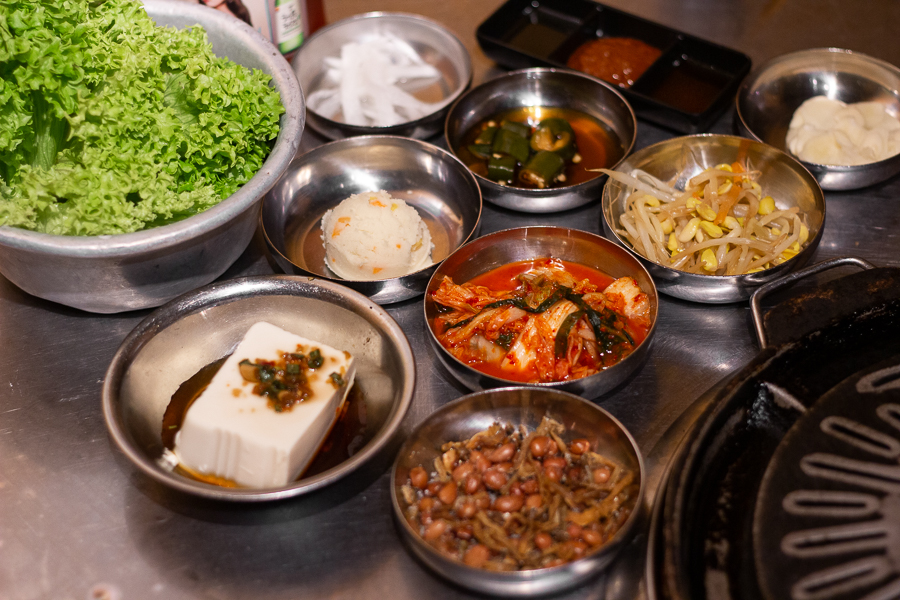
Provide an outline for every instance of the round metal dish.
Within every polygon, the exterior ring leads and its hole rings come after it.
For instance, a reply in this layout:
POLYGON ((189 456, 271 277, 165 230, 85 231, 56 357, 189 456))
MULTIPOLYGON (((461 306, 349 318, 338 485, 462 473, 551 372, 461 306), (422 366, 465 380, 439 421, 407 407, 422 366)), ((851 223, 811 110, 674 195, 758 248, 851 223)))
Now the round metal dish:
POLYGON ((153 312, 128 335, 116 353, 106 373, 102 393, 104 419, 114 443, 139 470, 162 484, 186 493, 217 500, 259 502, 298 496, 328 485, 349 474, 382 449, 396 431, 411 402, 415 380, 414 360, 408 341, 394 320, 366 297, 335 283, 288 276, 240 278, 213 284, 179 298, 153 312), (262 320, 350 352, 358 362, 356 383, 365 399, 368 420, 363 447, 348 460, 324 472, 274 489, 225 488, 196 481, 166 470, 157 462, 162 453, 161 433, 163 413, 179 386, 203 367, 229 354, 252 324, 262 320))
POLYGON ((634 277, 643 291, 649 296, 651 311, 651 325, 646 338, 630 355, 611 367, 584 378, 558 382, 527 384, 532 386, 566 391, 590 398, 596 398, 620 384, 642 364, 651 347, 658 314, 658 295, 650 274, 637 260, 621 247, 595 234, 562 227, 525 227, 496 232, 477 239, 455 252, 435 271, 427 286, 424 308, 429 340, 439 360, 456 379, 471 390, 478 390, 513 385, 520 386, 525 384, 488 375, 460 361, 441 345, 430 326, 437 313, 437 308, 431 297, 445 276, 457 283, 464 283, 480 275, 509 263, 551 257, 592 267, 614 278, 626 276, 634 277))
MULTIPOLYGON (((787 152, 786 136, 793 114, 804 101, 814 96, 822 95, 848 103, 871 101, 879 102, 896 118, 900 119, 900 69, 891 64, 866 55, 836 48, 806 50, 786 54, 765 63, 747 77, 738 92, 736 100, 735 124, 742 133, 787 152)), ((877 162, 854 166, 825 165, 800 161, 816 177, 822 188, 829 190, 844 190, 860 188, 881 182, 900 172, 900 154, 877 162)))
POLYGON ((257 226, 257 213, 261 198, 275 183, 296 153, 304 123, 304 102, 302 93, 288 64, 273 46, 248 25, 219 11, 199 5, 173 0, 147 0, 144 4, 149 15, 160 25, 183 27, 202 25, 206 30, 215 52, 248 67, 259 69, 270 75, 287 111, 281 118, 281 128, 271 153, 258 173, 233 195, 206 211, 176 223, 128 234, 86 237, 53 235, 0 226, 0 273, 30 294, 91 312, 110 313, 158 306, 179 295, 213 280, 224 272, 240 255, 249 243, 257 226))
POLYGON ((636 442, 620 422, 603 409, 577 396, 556 390, 516 387, 473 393, 446 405, 428 416, 408 438, 398 453, 391 475, 392 503, 400 534, 410 551, 430 568, 453 583, 481 592, 511 597, 527 597, 559 592, 579 584, 603 570, 613 559, 630 537, 638 520, 635 515, 643 500, 643 461, 636 442), (563 424, 571 440, 582 436, 590 441, 594 450, 636 472, 640 487, 634 513, 607 543, 585 557, 557 567, 515 572, 496 572, 470 567, 445 556, 423 540, 406 519, 406 505, 401 490, 414 466, 431 464, 441 453, 442 443, 466 439, 496 422, 523 425, 529 430, 534 430, 546 415, 563 424))
POLYGON ((430 144, 412 139, 387 136, 370 136, 344 139, 324 145, 297 158, 263 201, 261 220, 267 242, 279 267, 288 273, 313 275, 342 283, 368 296, 380 304, 398 302, 421 294, 438 264, 476 234, 480 221, 482 202, 480 190, 471 172, 451 154, 430 144), (434 264, 424 269, 401 277, 375 281, 352 281, 342 279, 327 268, 321 226, 322 215, 353 194, 383 190, 413 206, 428 226, 434 245, 432 256, 434 264))
MULTIPOLYGON (((635 141, 637 124, 633 110, 623 96, 612 86, 598 79, 577 72, 560 69, 537 68, 511 72, 483 84, 466 93, 451 109, 447 117, 445 134, 447 146, 455 153, 472 127, 499 113, 523 107, 561 107, 583 112, 603 123, 620 147, 623 158, 631 152, 635 141)), ((523 212, 540 213, 555 212, 575 208, 596 200, 602 191, 604 175, 579 184, 545 189, 531 189, 503 186, 479 175, 475 175, 486 200, 502 207, 523 212)))
POLYGON ((809 237, 807 244, 795 257, 779 265, 756 273, 734 276, 705 275, 688 273, 655 263, 638 254, 616 231, 626 198, 624 186, 610 178, 603 191, 602 208, 604 229, 608 237, 615 240, 635 255, 651 274, 660 292, 690 301, 709 303, 726 303, 746 300, 756 288, 805 264, 813 254, 821 238, 825 222, 825 203, 824 194, 815 179, 791 156, 763 143, 735 136, 706 134, 675 138, 654 144, 635 153, 620 164, 618 170, 626 174, 638 168, 664 181, 675 180, 675 187, 682 188, 687 180, 707 168, 723 163, 731 163, 743 157, 760 173, 759 182, 765 195, 773 196, 779 209, 797 206, 806 214, 809 237))
POLYGON ((340 57, 342 45, 352 42, 364 42, 368 38, 385 35, 392 35, 410 44, 426 62, 437 68, 441 75, 440 80, 414 92, 415 96, 424 101, 441 103, 440 108, 430 114, 415 120, 390 126, 367 126, 351 125, 318 113, 307 106, 307 118, 310 126, 328 139, 377 134, 394 135, 425 139, 440 132, 449 107, 471 84, 473 72, 468 52, 458 38, 440 24, 419 15, 388 12, 370 12, 345 19, 319 30, 302 45, 293 60, 294 70, 302 87, 308 95, 324 86, 326 69, 324 59, 331 57, 340 57))

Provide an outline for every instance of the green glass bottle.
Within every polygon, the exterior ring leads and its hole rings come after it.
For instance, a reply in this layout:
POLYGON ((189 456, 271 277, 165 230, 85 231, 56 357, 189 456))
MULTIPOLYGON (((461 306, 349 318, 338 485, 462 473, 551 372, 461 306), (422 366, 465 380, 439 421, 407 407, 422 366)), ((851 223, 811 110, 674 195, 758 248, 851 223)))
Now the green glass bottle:
POLYGON ((275 40, 281 53, 285 54, 297 49, 304 41, 303 23, 303 13, 301 0, 275 0, 275 40))

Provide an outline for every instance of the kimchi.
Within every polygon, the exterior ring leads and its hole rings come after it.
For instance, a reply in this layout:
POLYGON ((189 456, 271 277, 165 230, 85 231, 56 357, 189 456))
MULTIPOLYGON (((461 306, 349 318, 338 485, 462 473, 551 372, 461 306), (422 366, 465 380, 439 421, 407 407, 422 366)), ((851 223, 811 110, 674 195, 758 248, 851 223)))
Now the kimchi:
POLYGON ((440 343, 459 360, 489 375, 525 383, 541 383, 563 381, 589 376, 615 364, 630 354, 645 339, 651 323, 649 298, 632 276, 614 279, 594 269, 553 258, 508 264, 460 285, 447 276, 431 295, 438 314, 431 325, 440 343))

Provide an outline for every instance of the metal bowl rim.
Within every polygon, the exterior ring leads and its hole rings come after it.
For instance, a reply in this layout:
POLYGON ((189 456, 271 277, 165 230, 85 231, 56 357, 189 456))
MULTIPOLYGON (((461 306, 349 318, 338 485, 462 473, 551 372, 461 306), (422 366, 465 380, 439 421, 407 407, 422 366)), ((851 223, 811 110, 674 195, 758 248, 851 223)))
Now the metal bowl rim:
MULTIPOLYGON (((659 318, 659 291, 652 276, 644 265, 635 256, 628 254, 633 262, 646 276, 652 287, 653 294, 656 299, 656 313, 647 332, 645 339, 627 356, 606 369, 585 377, 566 381, 523 383, 512 380, 498 378, 480 371, 461 361, 443 347, 432 329, 427 313, 429 299, 427 293, 438 274, 439 267, 432 275, 425 289, 426 295, 423 304, 423 316, 428 337, 432 344, 438 348, 444 358, 453 362, 454 366, 487 381, 499 383, 499 387, 490 389, 504 389, 510 386, 517 387, 528 387, 570 393, 559 389, 580 381, 588 381, 621 366, 631 363, 639 349, 647 347, 652 343, 659 318)), ((536 230, 536 232, 557 230, 574 232, 588 236, 594 241, 601 240, 601 245, 605 243, 621 249, 621 246, 601 235, 570 227, 537 225, 517 227, 495 231, 478 238, 472 242, 485 240, 503 234, 508 235, 517 231, 536 230)), ((465 248, 466 244, 445 259, 446 260, 465 248)), ((487 392, 492 390, 483 390, 475 393, 487 392)))
POLYGON ((120 451, 142 472, 161 484, 185 493, 210 499, 238 502, 257 502, 277 500, 303 495, 327 486, 350 474, 384 448, 397 431, 412 402, 416 377, 415 362, 407 336, 393 318, 381 307, 362 294, 333 282, 290 275, 267 275, 243 277, 209 284, 178 297, 156 309, 139 323, 122 341, 105 373, 101 394, 103 417, 108 433, 120 451), (262 295, 312 297, 295 291, 311 291, 317 288, 323 289, 346 300, 359 310, 359 316, 374 315, 382 334, 392 342, 400 358, 401 368, 407 375, 398 391, 399 403, 394 402, 387 420, 362 450, 338 465, 307 479, 296 480, 285 486, 274 488, 226 488, 192 480, 164 470, 131 443, 127 431, 121 422, 122 407, 118 395, 120 385, 131 362, 155 335, 186 317, 216 306, 221 306, 262 295))
MULTIPOLYGON (((802 171, 806 173, 815 185, 813 189, 814 195, 821 199, 823 225, 819 229, 814 237, 808 240, 807 244, 797 255, 786 261, 762 272, 774 272, 791 263, 808 249, 815 249, 823 233, 826 214, 826 205, 824 193, 818 181, 808 169, 797 158, 758 139, 747 138, 735 135, 711 133, 702 133, 676 137, 660 141, 639 150, 627 158, 641 157, 645 154, 650 154, 660 146, 678 141, 686 141, 703 138, 721 138, 741 140, 747 140, 764 146, 770 150, 783 155, 795 163, 802 171)), ((639 258, 666 272, 676 273, 683 277, 691 278, 695 277, 700 278, 704 281, 736 281, 759 273, 735 275, 696 274, 678 270, 652 261, 638 252, 625 241, 607 221, 606 208, 612 203, 611 192, 607 193, 607 187, 611 179, 607 179, 601 198, 601 218, 606 228, 615 238, 615 242, 639 258)))
POLYGON ((88 236, 74 236, 43 233, 4 225, 0 227, 0 246, 10 246, 54 256, 109 257, 128 256, 165 249, 183 243, 186 238, 196 238, 215 230, 249 208, 274 186, 295 155, 305 123, 305 97, 289 64, 271 43, 252 27, 217 10, 198 4, 194 5, 175 0, 143 0, 148 13, 156 13, 168 8, 186 16, 198 13, 206 18, 226 23, 228 28, 239 30, 242 36, 250 36, 260 47, 260 56, 270 62, 272 87, 278 80, 289 94, 280 94, 285 109, 273 148, 258 171, 233 194, 204 211, 173 223, 129 233, 88 236))
POLYGON ((398 280, 435 268, 460 248, 472 240, 479 227, 483 210, 483 197, 480 187, 469 169, 453 154, 441 148, 422 140, 392 135, 366 135, 343 138, 325 143, 297 157, 296 162, 305 164, 312 155, 336 145, 348 145, 365 146, 374 141, 394 141, 400 145, 409 144, 420 146, 419 150, 424 151, 453 159, 462 172, 471 177, 478 194, 478 211, 474 224, 461 243, 448 254, 443 260, 434 262, 429 265, 411 273, 396 277, 377 280, 352 280, 315 273, 298 265, 283 253, 277 244, 272 241, 262 221, 262 210, 259 217, 260 227, 268 246, 282 258, 300 271, 314 277, 339 284, 343 282, 372 284, 380 282, 398 280))
POLYGON ((419 23, 431 27, 446 36, 457 47, 464 64, 464 71, 460 73, 460 84, 444 100, 444 105, 435 111, 417 119, 386 126, 370 125, 354 125, 331 119, 322 115, 310 107, 306 107, 307 112, 330 128, 346 130, 350 136, 376 135, 381 133, 388 134, 392 132, 417 126, 432 120, 443 111, 454 104, 456 100, 468 90, 473 80, 474 72, 469 52, 459 38, 451 31, 438 22, 421 15, 399 11, 373 11, 351 16, 323 27, 311 36, 299 49, 295 60, 301 61, 300 53, 311 41, 347 24, 370 19, 393 18, 419 23))
MULTIPOLYGON (((900 68, 888 62, 866 54, 852 50, 834 47, 822 47, 801 50, 784 54, 773 58, 760 65, 759 68, 750 73, 741 85, 735 97, 735 113, 741 125, 752 137, 754 141, 765 143, 748 125, 741 107, 742 101, 757 82, 769 69, 785 62, 806 56, 826 56, 831 54, 847 56, 882 68, 892 73, 900 80, 900 68)), ((840 173, 854 173, 870 169, 896 159, 898 155, 893 155, 878 161, 856 165, 833 165, 802 160, 797 157, 790 156, 804 166, 809 165, 818 170, 826 169, 831 172, 840 173)), ((895 90, 889 90, 894 93, 900 104, 900 97, 895 90)))
POLYGON ((472 392, 467 394, 442 406, 425 417, 411 432, 403 442, 391 467, 390 486, 391 503, 396 521, 400 524, 408 539, 413 540, 417 547, 424 550, 439 562, 461 568, 477 579, 489 573, 491 577, 495 577, 508 584, 542 578, 549 575, 566 571, 580 561, 592 558, 628 538, 639 519, 638 514, 645 495, 646 472, 642 454, 636 441, 628 429, 612 414, 595 403, 573 393, 560 390, 531 386, 510 386, 472 392), (558 397, 554 401, 580 403, 602 414, 613 423, 629 442, 631 452, 636 458, 640 479, 639 488, 634 510, 624 525, 615 533, 613 537, 594 551, 579 559, 553 567, 505 572, 485 571, 448 558, 437 551, 423 540, 419 534, 413 530, 407 522, 395 491, 397 487, 397 471, 400 461, 408 452, 408 445, 421 429, 445 413, 453 411, 458 406, 480 396, 498 394, 521 394, 529 389, 549 393, 558 397))

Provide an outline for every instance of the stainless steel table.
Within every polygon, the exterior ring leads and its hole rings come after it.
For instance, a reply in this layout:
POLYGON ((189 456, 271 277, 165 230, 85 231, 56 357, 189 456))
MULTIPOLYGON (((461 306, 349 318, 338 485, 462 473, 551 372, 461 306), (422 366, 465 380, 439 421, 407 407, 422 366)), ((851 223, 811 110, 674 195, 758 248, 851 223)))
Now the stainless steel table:
MULTIPOLYGON (((397 444, 352 478, 310 497, 264 506, 214 504, 176 495, 139 475, 109 443, 100 411, 100 391, 103 374, 119 343, 148 312, 99 317, 33 298, 0 278, 0 599, 86 599, 105 589, 109 596, 133 599, 242 598, 464 598, 470 595, 427 572, 402 548, 391 518, 388 468, 397 444)), ((746 304, 719 306, 698 305, 662 297, 657 337, 649 359, 632 379, 597 401, 631 429, 656 473, 664 464, 676 435, 665 432, 706 389, 748 361, 757 351, 746 304)), ((757 63, 793 49, 832 46, 851 48, 900 65, 900 50, 895 29, 900 20, 900 2, 873 0, 863 3, 814 0, 608 0, 609 4, 743 51, 757 63)), ((879 266, 900 264, 900 177, 884 184, 850 193, 827 193, 827 226, 814 261, 854 254, 879 266)), ((334 0, 325 4, 329 22, 372 9, 423 13, 457 32, 473 57, 476 84, 500 72, 477 46, 474 30, 502 1, 498 0, 451 0, 447 2, 334 0)), ((387 308, 406 332, 416 355, 418 375, 415 398, 396 442, 436 407, 465 393, 437 363, 426 341, 420 298, 387 308)), ((600 232, 599 202, 581 209, 553 215, 521 214, 485 206, 482 233, 527 224, 565 225, 600 232)), ((637 595, 641 536, 615 578, 602 577, 566 596, 573 598, 622 598, 637 595)), ((223 278, 275 272, 259 236, 223 278)), ((640 122, 637 149, 674 134, 640 122)), ((714 132, 731 132, 730 110, 714 125, 714 132)), ((307 131, 301 152, 324 141, 307 131)))

